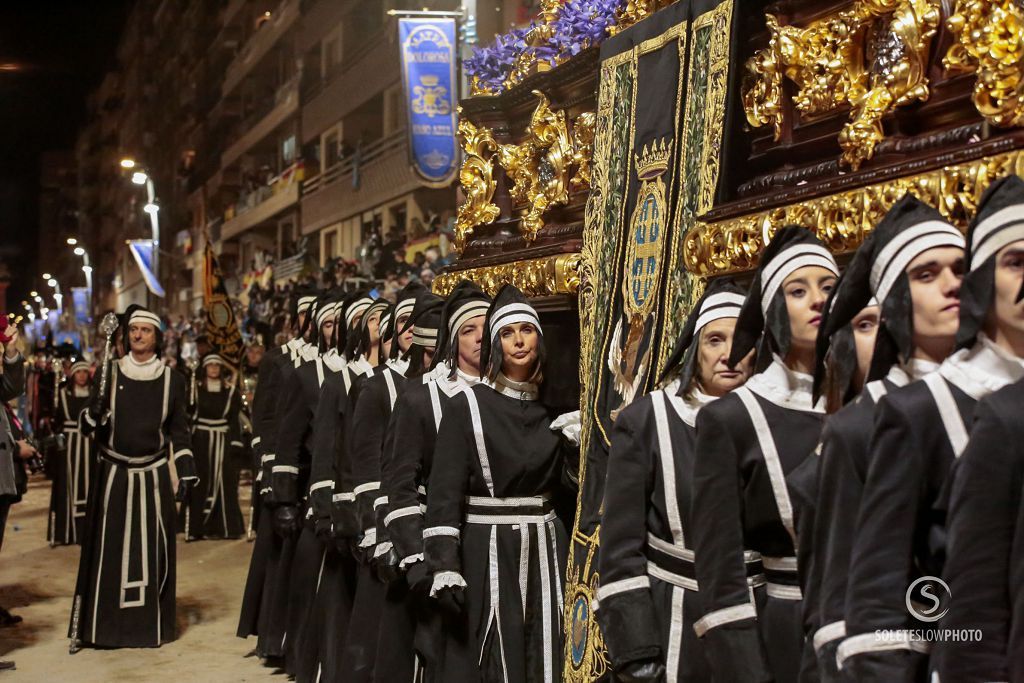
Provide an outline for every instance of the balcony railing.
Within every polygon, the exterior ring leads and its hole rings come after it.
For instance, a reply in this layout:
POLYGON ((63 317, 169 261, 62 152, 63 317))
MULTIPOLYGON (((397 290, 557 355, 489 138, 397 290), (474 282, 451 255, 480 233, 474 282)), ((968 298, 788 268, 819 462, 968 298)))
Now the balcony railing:
POLYGON ((227 147, 221 159, 222 167, 227 167, 236 161, 239 157, 258 143, 299 110, 299 77, 297 73, 277 90, 273 98, 269 98, 261 107, 247 117, 237 128, 240 133, 236 140, 227 147))
POLYGON ((271 14, 271 18, 262 25, 244 44, 226 70, 222 92, 225 97, 238 86, 253 67, 259 62, 296 21, 300 17, 299 0, 283 0, 271 14))
POLYGON ((350 178, 358 167, 367 166, 377 159, 399 148, 403 147, 406 134, 405 130, 400 130, 395 133, 370 143, 360 150, 349 155, 332 166, 326 169, 319 175, 303 183, 303 196, 317 192, 334 183, 345 178, 350 178))
POLYGON ((296 204, 299 200, 303 169, 302 161, 298 161, 262 186, 251 192, 244 194, 237 203, 225 212, 220 239, 229 239, 273 217, 282 211, 296 204))

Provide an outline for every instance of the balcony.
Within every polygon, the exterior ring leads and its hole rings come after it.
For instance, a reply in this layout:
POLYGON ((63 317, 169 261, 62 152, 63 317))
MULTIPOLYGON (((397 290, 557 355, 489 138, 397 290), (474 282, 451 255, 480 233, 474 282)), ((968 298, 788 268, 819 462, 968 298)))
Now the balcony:
POLYGON ((378 38, 368 42, 365 49, 352 57, 351 65, 339 73, 304 105, 302 113, 302 132, 304 144, 384 90, 401 79, 398 49, 381 31, 378 38))
POLYGON ((354 188, 352 178, 356 170, 355 155, 348 157, 303 185, 302 209, 304 234, 313 233, 330 224, 360 213, 419 188, 421 184, 409 164, 406 132, 402 130, 366 146, 359 156, 359 186, 354 188))
POLYGON ((226 240, 238 235, 295 205, 299 199, 303 173, 302 162, 297 162, 255 191, 242 196, 237 203, 226 212, 220 232, 220 240, 226 240))
POLYGON ((300 0, 283 0, 273 12, 270 19, 266 22, 252 35, 232 61, 226 70, 222 93, 226 97, 242 82, 245 77, 262 59, 286 32, 293 26, 300 16, 300 0))
POLYGON ((273 99, 266 104, 269 109, 257 112, 241 125, 242 133, 239 138, 226 149, 221 158, 221 167, 227 167, 269 135, 279 126, 299 111, 299 80, 297 74, 277 90, 273 99), (253 125, 246 125, 251 121, 253 125))

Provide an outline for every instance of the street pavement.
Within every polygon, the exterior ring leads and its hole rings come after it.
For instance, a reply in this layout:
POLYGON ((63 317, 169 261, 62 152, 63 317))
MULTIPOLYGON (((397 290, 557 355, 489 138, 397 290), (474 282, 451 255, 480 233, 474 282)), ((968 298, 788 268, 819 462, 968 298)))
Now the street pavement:
MULTIPOLYGON (((256 657, 245 657, 256 646, 254 637, 244 641, 234 636, 252 545, 243 540, 184 543, 178 535, 177 604, 178 640, 157 649, 83 650, 73 656, 68 654, 67 630, 79 557, 78 546, 50 548, 46 540, 46 524, 51 482, 34 477, 22 503, 12 506, 0 558, 0 604, 25 620, 14 627, 0 628, 0 659, 16 661, 16 671, 0 671, 0 683, 19 681, 68 681, 85 683, 119 681, 194 683, 229 681, 286 681, 284 675, 262 666, 256 657)), ((243 488, 242 510, 248 514, 248 491, 243 488)))

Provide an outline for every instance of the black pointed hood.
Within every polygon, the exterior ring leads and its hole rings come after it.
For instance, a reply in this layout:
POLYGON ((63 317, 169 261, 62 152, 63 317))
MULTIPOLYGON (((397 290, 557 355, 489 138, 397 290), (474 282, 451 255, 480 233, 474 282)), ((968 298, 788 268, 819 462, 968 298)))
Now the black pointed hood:
POLYGON ((781 293, 783 281, 795 271, 807 266, 819 266, 830 270, 838 276, 839 272, 835 259, 813 232, 798 226, 787 226, 778 230, 763 252, 737 323, 729 361, 731 366, 737 365, 752 349, 757 348, 756 369, 764 369, 773 352, 784 355, 788 350, 790 336, 789 319, 781 293))
POLYGON ((455 287, 446 299, 442 310, 437 347, 432 363, 432 367, 446 361, 454 374, 457 364, 458 345, 457 340, 458 331, 466 321, 479 316, 486 316, 491 300, 479 286, 468 280, 462 280, 455 287))
MULTIPOLYGON (((1024 240, 1024 181, 1018 175, 1011 175, 993 182, 983 195, 975 218, 968 231, 967 271, 961 284, 960 297, 960 321, 956 347, 961 348, 972 346, 983 327, 994 297, 996 254, 1010 243, 1024 240)), ((1015 300, 1024 299, 1024 285, 1015 300)))
POLYGON ((712 321, 724 318, 737 318, 747 293, 730 278, 716 278, 709 283, 703 295, 694 307, 678 337, 673 351, 668 359, 659 379, 660 384, 676 373, 680 382, 679 391, 680 395, 686 392, 696 372, 697 346, 694 342, 698 340, 701 329, 712 321))

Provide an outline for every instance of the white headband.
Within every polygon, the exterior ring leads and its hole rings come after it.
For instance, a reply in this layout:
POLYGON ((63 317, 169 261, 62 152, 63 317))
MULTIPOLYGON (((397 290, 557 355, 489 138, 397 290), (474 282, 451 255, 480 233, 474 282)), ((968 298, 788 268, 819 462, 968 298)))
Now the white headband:
POLYGON ((84 370, 88 371, 90 368, 90 364, 85 361, 76 361, 69 366, 68 373, 69 376, 74 374, 80 370, 84 370))
POLYGON ((339 302, 327 303, 317 312, 316 319, 318 327, 323 325, 327 318, 336 315, 340 304, 339 302))
POLYGON ((415 306, 415 298, 411 297, 401 300, 396 306, 394 312, 394 320, 397 321, 403 315, 410 314, 415 306))
POLYGON ((694 334, 698 333, 703 327, 712 322, 724 318, 738 318, 745 297, 737 293, 727 292, 719 292, 707 298, 699 310, 697 321, 695 325, 694 334))
POLYGON ((965 247, 965 240, 962 234, 953 226, 943 221, 931 220, 914 225, 899 233, 881 249, 872 266, 869 281, 876 299, 880 302, 884 302, 899 276, 916 257, 930 249, 941 247, 965 247))
POLYGON ((208 365, 215 364, 226 365, 225 360, 220 356, 216 354, 210 354, 203 360, 202 365, 204 367, 208 365))
POLYGON ((462 304, 452 315, 449 321, 448 330, 450 335, 455 335, 462 325, 468 321, 476 317, 485 316, 490 305, 486 300, 480 299, 475 299, 462 304))
POLYGON ((1016 204, 999 210, 978 224, 972 234, 972 249, 970 269, 975 270, 989 258, 1010 243, 1024 239, 1024 204, 1016 204))
POLYGON ((136 310, 130 317, 128 322, 129 326, 136 323, 144 323, 152 325, 159 330, 161 327, 161 320, 157 315, 147 310, 136 310))
POLYGON ((374 300, 365 296, 364 298, 359 299, 351 305, 345 315, 346 326, 351 327, 356 317, 364 312, 373 304, 374 300))
POLYGON ((761 308, 763 316, 767 316, 770 305, 777 291, 788 276, 797 270, 805 267, 816 266, 824 268, 838 276, 838 267, 832 254, 822 246, 815 244, 800 244, 784 250, 777 255, 764 269, 761 274, 761 308))
POLYGON ((412 343, 424 347, 432 347, 436 346, 438 334, 437 328, 431 328, 414 325, 413 332, 412 343))
POLYGON ((511 303, 498 308, 492 316, 490 323, 490 336, 492 340, 496 338, 502 327, 517 323, 531 323, 537 327, 538 332, 542 333, 539 317, 533 307, 524 303, 511 303))
POLYGON ((304 312, 310 308, 310 307, 315 301, 317 297, 312 295, 308 296, 303 296, 298 299, 297 308, 298 313, 304 312))

